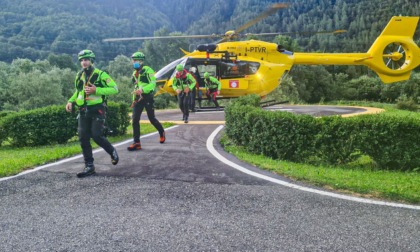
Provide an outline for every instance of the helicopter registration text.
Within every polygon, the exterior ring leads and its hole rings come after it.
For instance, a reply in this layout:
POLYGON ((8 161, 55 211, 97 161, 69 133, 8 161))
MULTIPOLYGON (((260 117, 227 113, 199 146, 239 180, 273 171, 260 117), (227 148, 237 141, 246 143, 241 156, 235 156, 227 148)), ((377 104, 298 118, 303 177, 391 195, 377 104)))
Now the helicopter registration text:
POLYGON ((248 52, 262 53, 266 53, 267 52, 266 47, 247 47, 246 46, 245 51, 248 52))

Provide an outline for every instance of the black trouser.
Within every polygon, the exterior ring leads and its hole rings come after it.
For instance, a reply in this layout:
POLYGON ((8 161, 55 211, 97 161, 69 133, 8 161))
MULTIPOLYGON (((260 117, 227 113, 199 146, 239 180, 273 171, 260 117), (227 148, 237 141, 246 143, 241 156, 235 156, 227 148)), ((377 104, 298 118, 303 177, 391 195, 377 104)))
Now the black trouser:
POLYGON ((191 96, 190 92, 186 93, 184 92, 180 92, 178 95, 178 99, 179 107, 183 114, 183 119, 188 118, 189 114, 189 110, 190 96, 191 96))
POLYGON ((212 100, 216 107, 219 108, 219 105, 217 99, 217 91, 219 90, 215 89, 209 89, 208 91, 207 89, 207 94, 206 94, 209 101, 212 100))
POLYGON ((194 110, 195 109, 195 105, 196 91, 196 87, 195 87, 189 92, 191 92, 190 97, 190 101, 189 108, 190 110, 194 110))
POLYGON ((105 111, 105 107, 102 105, 96 105, 94 106, 89 106, 79 111, 78 122, 78 132, 79 140, 82 150, 84 158, 85 163, 93 163, 94 160, 90 141, 91 137, 94 141, 94 142, 104 149, 107 153, 111 155, 114 149, 114 148, 104 135, 104 125, 106 116, 105 111))
POLYGON ((138 102, 134 105, 133 109, 132 118, 133 136, 134 142, 140 142, 140 119, 144 108, 146 109, 147 115, 150 122, 158 131, 161 137, 163 134, 164 130, 160 122, 156 119, 155 115, 154 106, 154 101, 153 94, 142 94, 143 98, 138 102))
POLYGON ((197 93, 199 107, 201 110, 202 106, 202 100, 203 92, 200 90, 198 90, 197 93))

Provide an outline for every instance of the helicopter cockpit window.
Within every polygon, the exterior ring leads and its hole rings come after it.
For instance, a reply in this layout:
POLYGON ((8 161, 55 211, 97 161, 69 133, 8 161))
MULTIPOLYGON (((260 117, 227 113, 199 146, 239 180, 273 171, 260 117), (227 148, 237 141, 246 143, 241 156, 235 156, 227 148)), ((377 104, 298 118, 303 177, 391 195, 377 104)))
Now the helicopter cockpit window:
POLYGON ((208 75, 218 78, 217 71, 217 67, 216 65, 212 65, 208 64, 206 65, 198 65, 198 69, 200 76, 204 76, 204 73, 207 72, 210 74, 208 75))
POLYGON ((236 61, 223 61, 220 63, 221 77, 225 79, 243 77, 246 75, 251 75, 255 74, 258 70, 260 65, 258 62, 236 61))
POLYGON ((249 72, 250 75, 255 74, 258 70, 260 66, 260 63, 254 62, 248 62, 248 66, 249 72))

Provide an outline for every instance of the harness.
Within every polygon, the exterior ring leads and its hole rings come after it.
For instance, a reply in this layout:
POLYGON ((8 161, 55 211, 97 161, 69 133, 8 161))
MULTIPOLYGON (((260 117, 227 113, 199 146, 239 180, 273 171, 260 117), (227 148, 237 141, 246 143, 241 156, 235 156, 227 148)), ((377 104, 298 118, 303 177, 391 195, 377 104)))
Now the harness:
POLYGON ((218 84, 217 83, 212 81, 212 79, 208 79, 210 80, 205 80, 205 84, 208 89, 216 89, 218 88, 218 84))
POLYGON ((146 66, 140 66, 142 67, 134 72, 133 73, 133 80, 132 78, 133 84, 136 86, 133 88, 137 89, 138 87, 137 88, 138 83, 142 83, 149 84, 151 81, 147 72, 148 68, 149 70, 150 68, 146 66), (136 82, 137 80, 137 84, 136 82))
MULTIPOLYGON (((84 70, 80 71, 77 76, 75 83, 77 91, 77 97, 82 90, 83 90, 85 86, 89 85, 93 85, 97 87, 105 87, 105 85, 101 82, 102 78, 101 77, 104 71, 102 71, 98 69, 93 68, 92 71, 89 76, 86 76, 86 74, 84 70)), ((84 92, 84 101, 83 106, 86 110, 87 104, 87 100, 89 99, 88 95, 84 92)), ((101 97, 104 105, 106 106, 107 104, 107 98, 109 98, 105 95, 102 95, 101 97)))
POLYGON ((187 85, 190 84, 191 84, 191 80, 187 79, 187 75, 188 73, 185 69, 181 72, 177 72, 175 77, 179 81, 177 81, 175 86, 177 87, 181 86, 181 89, 185 83, 187 85))

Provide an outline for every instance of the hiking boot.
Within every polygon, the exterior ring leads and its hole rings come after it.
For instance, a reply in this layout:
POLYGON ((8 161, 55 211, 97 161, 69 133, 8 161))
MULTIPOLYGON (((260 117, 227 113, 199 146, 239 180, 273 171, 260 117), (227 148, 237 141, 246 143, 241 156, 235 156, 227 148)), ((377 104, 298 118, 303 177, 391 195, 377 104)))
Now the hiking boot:
POLYGON ((138 143, 136 142, 132 144, 128 147, 127 148, 128 151, 132 151, 139 150, 141 149, 141 145, 139 141, 138 143))
POLYGON ((88 163, 82 172, 77 173, 77 177, 80 178, 82 178, 90 175, 95 174, 95 168, 93 164, 94 163, 88 163))
POLYGON ((164 143, 166 139, 165 134, 165 133, 164 131, 160 137, 159 141, 162 145, 164 143))
POLYGON ((119 161, 119 157, 117 152, 115 148, 114 148, 113 152, 111 154, 111 163, 114 165, 116 165, 118 162, 119 161))

